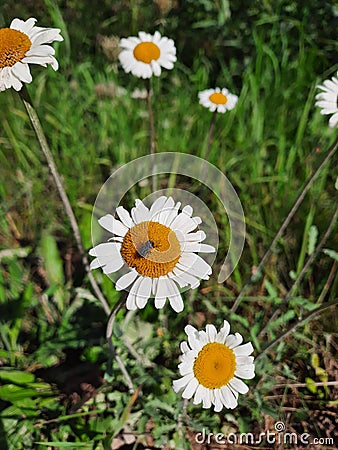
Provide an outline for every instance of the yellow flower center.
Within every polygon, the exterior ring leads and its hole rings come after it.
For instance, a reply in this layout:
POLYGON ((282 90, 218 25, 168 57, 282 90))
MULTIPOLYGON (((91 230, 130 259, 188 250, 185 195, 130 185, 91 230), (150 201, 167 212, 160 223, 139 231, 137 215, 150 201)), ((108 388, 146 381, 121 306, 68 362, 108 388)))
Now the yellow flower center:
POLYGON ((228 384, 228 383, 234 376, 236 368, 236 360, 234 352, 225 345, 217 342, 213 342, 205 345, 198 354, 195 360, 193 368, 194 374, 200 384, 207 388, 212 389, 219 388, 228 384))
POLYGON ((215 104, 226 104, 227 102, 227 97, 223 94, 220 92, 216 93, 214 93, 209 96, 209 100, 215 104))
POLYGON ((180 258, 181 254, 181 249, 180 244, 174 231, 162 224, 156 222, 146 221, 138 224, 130 229, 125 236, 121 248, 121 255, 128 266, 136 269, 139 274, 146 277, 157 278, 168 274, 173 270, 180 258))
POLYGON ((20 31, 9 28, 2 28, 0 31, 0 69, 7 67, 11 67, 15 64, 23 59, 30 48, 32 44, 28 36, 20 31))
POLYGON ((160 56, 160 51, 159 47, 155 44, 151 42, 142 42, 137 45, 136 46, 133 51, 134 56, 137 60, 145 63, 148 64, 153 60, 157 60, 160 56))

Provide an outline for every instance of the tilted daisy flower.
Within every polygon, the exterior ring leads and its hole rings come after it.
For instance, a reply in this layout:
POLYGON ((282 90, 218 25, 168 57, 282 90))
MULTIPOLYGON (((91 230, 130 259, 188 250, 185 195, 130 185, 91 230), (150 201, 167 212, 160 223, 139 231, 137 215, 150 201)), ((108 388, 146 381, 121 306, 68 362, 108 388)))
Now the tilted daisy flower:
POLYGON ((227 110, 232 110, 235 106, 239 98, 236 95, 232 94, 225 88, 221 89, 217 87, 217 88, 213 89, 209 89, 199 92, 198 96, 199 98, 199 103, 213 112, 216 111, 224 114, 227 110))
POLYGON ((218 333, 214 325, 206 325, 206 331, 198 331, 190 325, 185 326, 185 331, 188 337, 188 343, 184 341, 181 345, 182 356, 179 368, 182 378, 173 382, 173 387, 176 393, 183 390, 182 397, 186 399, 194 397, 193 404, 203 403, 203 408, 209 408, 213 405, 216 412, 221 411, 223 407, 233 409, 238 405, 238 394, 244 394, 248 392, 248 386, 239 378, 248 379, 254 378, 254 357, 249 355, 254 351, 251 342, 242 345, 243 338, 239 333, 229 334, 230 325, 225 319, 223 326, 218 333))
POLYGON ((176 202, 170 197, 161 196, 148 209, 141 200, 136 200, 135 206, 130 213, 120 205, 116 210, 119 220, 109 214, 99 218, 99 224, 114 235, 108 242, 98 244, 89 251, 89 255, 97 257, 91 262, 90 269, 101 267, 105 274, 116 272, 123 268, 129 270, 116 281, 116 290, 124 290, 131 286, 126 303, 127 309, 132 310, 139 308, 144 308, 150 297, 155 297, 155 308, 162 308, 168 297, 171 307, 177 312, 183 311, 184 306, 179 288, 187 287, 196 288, 200 283, 201 279, 207 280, 212 271, 210 265, 194 252, 211 253, 216 252, 214 247, 201 243, 207 236, 202 230, 198 230, 198 226, 201 222, 200 217, 192 217, 193 210, 191 206, 186 206, 179 212, 181 204, 176 202))
POLYGON ((36 19, 30 18, 25 21, 15 18, 12 22, 9 28, 0 28, 0 92, 12 87, 17 91, 21 90, 23 83, 29 83, 33 80, 30 71, 29 64, 38 64, 46 67, 49 63, 55 71, 58 69, 58 63, 54 56, 55 52, 53 48, 47 44, 57 41, 63 41, 60 30, 55 28, 44 28, 35 26, 36 19))
MULTIPOLYGON (((338 122, 338 78, 332 76, 332 80, 325 80, 322 85, 316 86, 324 91, 316 95, 316 100, 319 100, 314 104, 322 109, 320 114, 333 114, 329 121, 330 127, 335 127, 338 122)), ((337 74, 338 77, 338 71, 337 74)))
POLYGON ((162 67, 169 70, 173 68, 176 60, 176 49, 173 40, 162 36, 157 30, 153 36, 144 32, 139 32, 137 37, 122 38, 120 42, 121 51, 119 55, 119 59, 125 72, 127 73, 131 72, 134 76, 145 79, 150 78, 153 74, 156 76, 160 76, 162 67))

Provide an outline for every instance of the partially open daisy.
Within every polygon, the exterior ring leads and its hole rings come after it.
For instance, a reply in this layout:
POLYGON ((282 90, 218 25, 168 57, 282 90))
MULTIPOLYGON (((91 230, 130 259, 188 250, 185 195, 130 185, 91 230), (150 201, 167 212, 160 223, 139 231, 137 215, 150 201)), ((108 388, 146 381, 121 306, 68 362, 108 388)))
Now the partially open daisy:
POLYGON ((186 206, 179 212, 181 203, 175 203, 171 197, 160 196, 148 209, 141 200, 136 200, 135 206, 130 213, 120 205, 116 210, 119 220, 109 214, 99 218, 99 224, 114 235, 108 242, 99 244, 90 250, 89 254, 96 257, 90 265, 91 269, 102 267, 104 273, 108 274, 119 271, 123 267, 129 270, 116 281, 116 290, 124 290, 131 286, 126 305, 127 309, 132 310, 139 308, 144 308, 150 297, 155 297, 155 308, 162 308, 168 298, 171 306, 177 312, 183 311, 184 306, 179 288, 189 286, 194 289, 199 285, 201 279, 208 279, 212 271, 210 265, 194 252, 211 253, 215 251, 214 247, 201 243, 207 235, 197 227, 201 222, 200 217, 192 217, 193 210, 191 206, 186 206))
POLYGON ((227 110, 232 110, 235 106, 239 98, 236 95, 232 94, 225 88, 221 89, 217 87, 217 88, 213 89, 209 89, 199 92, 198 96, 199 98, 199 103, 213 112, 216 111, 224 114, 227 110))
POLYGON ((0 28, 0 92, 12 87, 17 91, 21 90, 23 83, 30 83, 32 78, 28 64, 38 64, 46 67, 49 63, 55 71, 58 69, 58 63, 54 56, 55 52, 53 48, 47 44, 57 41, 63 41, 60 30, 55 28, 43 28, 35 26, 36 19, 30 18, 25 21, 16 18, 12 22, 9 28, 0 28))
POLYGON ((193 404, 203 403, 203 408, 209 408, 213 405, 216 412, 221 411, 223 407, 233 409, 238 405, 238 393, 244 394, 248 392, 248 386, 239 378, 248 379, 254 378, 254 357, 249 355, 254 351, 251 342, 242 345, 243 338, 239 333, 229 334, 230 324, 225 320, 223 326, 218 333, 214 325, 206 325, 206 331, 198 331, 190 325, 185 326, 185 331, 188 337, 188 343, 184 341, 181 345, 182 356, 179 368, 182 378, 173 382, 173 387, 176 393, 183 390, 182 397, 188 399, 194 397, 193 404))
MULTIPOLYGON (((322 85, 316 86, 324 91, 316 95, 316 99, 318 100, 315 104, 322 109, 320 114, 333 114, 329 121, 330 127, 335 127, 338 122, 338 78, 332 76, 332 80, 325 80, 322 85)), ((338 71, 337 74, 338 77, 338 71)))
POLYGON ((120 42, 121 51, 119 55, 119 59, 125 72, 129 73, 130 72, 135 76, 141 78, 150 78, 153 74, 156 76, 160 76, 162 67, 169 70, 173 68, 176 60, 176 49, 173 40, 162 36, 157 30, 153 36, 144 32, 139 32, 137 37, 122 38, 120 42))

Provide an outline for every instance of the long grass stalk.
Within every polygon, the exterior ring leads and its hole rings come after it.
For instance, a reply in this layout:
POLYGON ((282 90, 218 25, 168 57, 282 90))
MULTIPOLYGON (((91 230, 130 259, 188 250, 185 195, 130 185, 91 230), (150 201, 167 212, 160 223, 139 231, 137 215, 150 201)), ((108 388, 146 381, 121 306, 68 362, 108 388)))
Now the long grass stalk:
POLYGON ((217 114, 217 110, 215 110, 212 115, 209 127, 207 142, 205 152, 204 159, 208 161, 209 163, 210 151, 212 140, 213 134, 215 126, 217 114))
MULTIPOLYGON (((274 248, 295 214, 303 200, 306 194, 313 184, 314 182, 325 166, 332 157, 336 151, 338 146, 338 137, 329 150, 321 163, 316 170, 311 176, 308 180, 306 184, 302 189, 290 211, 280 227, 268 249, 261 260, 255 272, 258 273, 261 271, 271 254, 274 248)), ((237 297, 231 309, 232 312, 235 312, 238 308, 248 289, 252 284, 255 278, 256 277, 250 277, 248 281, 245 283, 237 297)))
POLYGON ((90 270, 88 258, 83 246, 81 236, 75 215, 71 206, 69 199, 65 190, 59 173, 45 136, 42 126, 25 85, 19 93, 19 94, 26 110, 42 151, 47 161, 48 166, 53 178, 62 202, 67 216, 70 222, 77 247, 82 259, 83 265, 87 273, 89 281, 107 316, 110 314, 110 308, 94 278, 90 270))
POLYGON ((280 313, 285 307, 288 301, 291 297, 303 279, 309 268, 316 258, 324 246, 331 233, 333 229, 336 224, 338 215, 338 209, 337 207, 331 219, 328 227, 319 243, 316 248, 307 260, 298 276, 287 293, 284 297, 281 303, 267 323, 264 328, 259 335, 260 337, 266 333, 268 329, 270 324, 277 318, 280 313))
POLYGON ((107 324, 106 333, 106 339, 108 343, 110 351, 110 359, 108 362, 108 367, 110 367, 112 358, 114 357, 121 371, 124 376, 129 389, 130 393, 134 393, 135 391, 133 384, 128 372, 119 356, 116 352, 115 348, 112 341, 113 329, 114 324, 117 314, 120 310, 126 303, 126 299, 125 295, 122 295, 119 300, 115 305, 111 313, 107 324))
MULTIPOLYGON (((33 128, 43 153, 47 161, 50 171, 52 175, 71 225, 78 250, 80 254, 91 285, 101 304, 107 316, 117 315, 116 306, 120 304, 122 307, 123 302, 119 302, 115 306, 112 313, 108 304, 94 278, 90 270, 88 258, 84 250, 79 229, 76 218, 65 190, 63 186, 62 181, 50 150, 38 116, 34 108, 30 96, 25 86, 19 93, 21 99, 29 117, 33 128)), ((111 358, 114 357, 119 367, 125 378, 131 392, 135 392, 129 375, 120 357, 116 352, 111 340, 110 338, 108 341, 111 358)))
POLYGON ((335 301, 322 305, 314 310, 310 312, 301 320, 293 324, 284 332, 276 338, 269 344, 259 353, 255 359, 256 361, 271 350, 280 342, 285 338, 297 328, 303 325, 307 322, 320 314, 326 310, 330 308, 338 306, 338 302, 336 299, 335 301))
POLYGON ((157 187, 155 171, 155 134, 154 117, 151 98, 152 94, 150 79, 146 79, 147 101, 149 121, 149 152, 151 160, 151 166, 152 192, 155 192, 157 187))

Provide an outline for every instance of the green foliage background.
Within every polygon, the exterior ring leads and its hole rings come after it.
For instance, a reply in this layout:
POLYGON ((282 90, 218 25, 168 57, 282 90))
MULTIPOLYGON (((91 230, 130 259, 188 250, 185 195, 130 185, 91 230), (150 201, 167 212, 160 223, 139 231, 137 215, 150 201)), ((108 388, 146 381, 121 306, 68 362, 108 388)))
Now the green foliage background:
MULTIPOLYGON (((186 411, 182 401, 171 389, 172 380, 178 377, 177 360, 184 327, 188 322, 200 327, 212 322, 219 326, 226 317, 233 328, 253 343, 257 352, 319 304, 334 301, 337 284, 334 232, 304 279, 276 320, 268 322, 326 230, 336 205, 334 162, 325 167, 274 251, 262 275, 251 288, 235 315, 230 310, 235 298, 259 262, 307 180, 319 164, 337 135, 314 105, 317 85, 337 71, 337 5, 329 1, 143 1, 46 1, 4 2, 0 9, 0 27, 8 26, 13 18, 37 17, 39 26, 60 27, 65 41, 54 45, 60 65, 59 72, 32 66, 33 83, 28 86, 77 217, 86 249, 91 247, 90 225, 92 206, 103 182, 117 166, 148 153, 147 111, 145 101, 132 99, 130 93, 144 82, 125 74, 114 58, 108 59, 103 49, 104 36, 123 37, 157 29, 175 40, 178 58, 174 69, 153 81, 157 151, 178 151, 203 156, 211 114, 197 103, 197 91, 218 85, 225 86, 240 97, 236 109, 217 118, 210 160, 228 176, 242 201, 247 223, 246 247, 235 273, 223 286, 213 278, 186 297, 186 310, 178 316, 167 307, 160 313, 150 305, 135 314, 121 310, 114 331, 116 348, 139 391, 132 397, 117 366, 110 359, 105 337, 106 319, 90 289, 75 247, 69 223, 17 93, 8 90, 0 94, 0 264, 0 442, 3 449, 78 448, 109 449, 113 438, 129 430, 137 435, 136 447, 190 448, 194 434, 204 428, 217 432, 260 432, 271 419, 288 421, 289 429, 301 433, 305 422, 313 436, 326 436, 317 411, 331 420, 335 394, 334 387, 318 387, 316 383, 334 380, 333 346, 337 325, 333 310, 297 329, 257 363, 257 377, 249 383, 250 394, 241 397, 238 409, 217 414, 189 405, 186 411), (296 381, 307 387, 290 391, 288 385, 296 381)), ((220 228, 221 254, 225 252, 228 235, 223 212, 211 194, 206 198, 220 228)), ((120 299, 110 280, 96 270, 95 275, 111 307, 120 299)), ((178 178, 180 185, 198 193, 199 186, 178 178)), ((135 194, 142 198, 150 192, 150 186, 136 188, 135 194)), ((217 274, 222 260, 218 258, 213 269, 217 274)))

